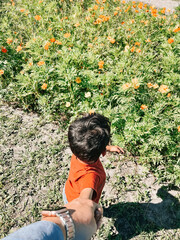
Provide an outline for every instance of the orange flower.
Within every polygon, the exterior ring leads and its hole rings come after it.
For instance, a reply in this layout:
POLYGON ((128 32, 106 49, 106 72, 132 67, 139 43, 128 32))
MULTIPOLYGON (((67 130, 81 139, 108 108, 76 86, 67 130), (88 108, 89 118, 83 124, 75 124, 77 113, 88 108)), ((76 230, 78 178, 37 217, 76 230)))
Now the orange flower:
POLYGON ((159 88, 159 85, 158 84, 154 84, 151 86, 155 89, 159 88))
POLYGON ((104 8, 105 7, 100 7, 100 11, 102 12, 104 8))
POLYGON ((40 61, 36 64, 39 66, 41 66, 45 64, 45 62, 44 61, 40 61))
POLYGON ((130 51, 133 52, 135 51, 135 47, 133 46, 130 51))
POLYGON ((12 39, 8 38, 6 42, 8 43, 6 44, 11 44, 12 43, 12 39))
POLYGON ((38 21, 42 18, 41 17, 40 15, 36 15, 34 18, 38 21))
POLYGON ((21 51, 22 49, 21 45, 20 47, 19 45, 16 49, 17 52, 21 51))
POLYGON ((111 39, 110 41, 113 45, 115 43, 115 39, 111 39))
POLYGON ((125 4, 127 2, 123 0, 122 3, 125 4))
POLYGON ((72 35, 69 33, 65 33, 64 36, 66 38, 70 37, 72 35))
POLYGON ((136 52, 139 53, 141 52, 141 49, 137 49, 136 52))
POLYGON ((48 50, 50 45, 52 44, 49 42, 47 42, 44 47, 45 50, 48 50))
POLYGON ((125 22, 121 22, 122 25, 126 23, 125 22))
POLYGON ((168 93, 167 95, 168 99, 171 95, 171 93, 168 93))
POLYGON ((85 20, 89 21, 90 20, 90 16, 86 16, 88 17, 85 17, 85 20))
POLYGON ((44 84, 40 87, 44 90, 48 89, 47 88, 47 84, 46 83, 42 83, 44 84))
POLYGON ((32 66, 34 64, 31 62, 30 61, 29 66, 32 66))
POLYGON ((148 88, 152 88, 153 86, 153 84, 149 82, 150 83, 147 83, 148 88))
POLYGON ((80 23, 77 23, 73 26, 77 27, 80 26, 80 23))
POLYGON ((58 45, 63 45, 61 44, 63 43, 58 40, 57 40, 54 42, 58 45))
POLYGON ((132 25, 135 21, 133 18, 131 21, 132 25))
POLYGON ((118 13, 116 10, 114 13, 114 15, 115 17, 118 13))
POLYGON ((52 43, 56 41, 56 39, 55 38, 51 38, 50 40, 52 43))
POLYGON ((92 48, 93 46, 90 42, 88 45, 89 48, 92 48))
POLYGON ((77 84, 81 83, 81 80, 78 76, 75 81, 77 82, 75 83, 79 83, 77 84))
POLYGON ((137 13, 140 11, 136 10, 134 11, 137 13))
POLYGON ((146 42, 150 42, 152 41, 148 38, 148 39, 144 41, 146 42))
POLYGON ((98 9, 98 5, 95 5, 94 8, 94 10, 97 10, 98 9))
POLYGON ((130 83, 126 83, 122 85, 122 89, 125 90, 129 89, 131 86, 131 84, 130 83))
POLYGON ((158 90, 159 92, 163 93, 167 93, 169 90, 167 85, 161 85, 158 90))
POLYGON ((3 53, 7 53, 7 49, 3 47, 2 46, 1 50, 3 53))
POLYGON ((137 78, 133 78, 135 79, 132 79, 132 81, 134 89, 138 89, 140 86, 140 85, 137 78))
POLYGON ((142 104, 140 108, 143 110, 148 109, 148 107, 147 106, 143 104, 143 106, 142 104))
POLYGON ((135 42, 135 45, 140 46, 141 43, 137 42, 135 42))
POLYGON ((175 13, 173 17, 174 17, 175 20, 178 16, 176 14, 175 13))
POLYGON ((3 75, 4 74, 4 70, 0 69, 0 75, 3 75))
POLYGON ((180 27, 175 29, 172 31, 175 33, 180 31, 180 27))
POLYGON ((168 40, 169 45, 170 43, 171 45, 174 41, 174 39, 170 38, 168 40))
POLYGON ((180 126, 177 127, 178 131, 179 133, 180 131, 180 126))
POLYGON ((104 61, 100 61, 98 64, 99 65, 99 69, 103 69, 104 61))
POLYGON ((21 11, 22 13, 26 10, 24 9, 20 9, 20 13, 21 11))
POLYGON ((162 14, 165 14, 166 8, 163 8, 161 11, 162 14))

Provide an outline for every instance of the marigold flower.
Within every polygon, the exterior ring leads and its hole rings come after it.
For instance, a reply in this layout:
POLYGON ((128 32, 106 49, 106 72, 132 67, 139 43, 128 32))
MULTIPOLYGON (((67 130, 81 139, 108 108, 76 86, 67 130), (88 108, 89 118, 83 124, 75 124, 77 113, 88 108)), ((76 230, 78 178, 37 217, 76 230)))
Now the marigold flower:
POLYGON ((149 82, 150 83, 147 83, 148 88, 152 88, 153 86, 153 84, 149 82))
POLYGON ((138 89, 140 86, 140 85, 137 78, 133 78, 132 81, 134 89, 138 89))
POLYGON ((69 33, 65 33, 64 36, 66 38, 70 37, 72 35, 69 33))
POLYGON ((80 26, 80 23, 77 23, 73 26, 77 27, 80 26))
POLYGON ((139 42, 135 42, 135 45, 140 46, 141 43, 139 42))
POLYGON ((171 93, 168 93, 167 95, 168 99, 171 95, 171 93))
POLYGON ((67 108, 70 107, 71 103, 70 102, 66 102, 66 106, 67 108))
POLYGON ((96 10, 98 9, 98 5, 96 5, 93 7, 95 11, 96 10))
POLYGON ((115 43, 115 39, 111 39, 110 41, 113 45, 115 43))
POLYGON ((157 84, 153 84, 152 88, 153 87, 155 89, 159 88, 159 85, 157 84))
POLYGON ((100 61, 98 64, 99 65, 99 69, 103 69, 104 61, 100 61))
POLYGON ((122 25, 126 23, 124 21, 120 23, 122 24, 122 25))
POLYGON ((77 77, 75 81, 77 82, 75 83, 79 83, 77 84, 81 83, 81 81, 80 77, 77 77))
POLYGON ((1 50, 3 53, 7 53, 7 49, 3 47, 2 46, 1 50))
POLYGON ((125 4, 127 2, 123 0, 122 3, 125 4))
POLYGON ((56 41, 56 39, 55 38, 51 38, 50 40, 52 43, 56 41))
POLYGON ((30 61, 29 66, 32 66, 34 64, 31 62, 30 61))
POLYGON ((136 52, 139 53, 141 52, 141 49, 137 49, 136 52))
POLYGON ((86 92, 85 95, 86 99, 87 98, 91 97, 91 93, 90 92, 86 92))
POLYGON ((48 89, 47 88, 47 84, 46 83, 42 83, 44 84, 40 87, 44 90, 48 89))
POLYGON ((41 17, 40 15, 36 15, 34 18, 38 21, 42 18, 41 17))
POLYGON ((86 15, 85 20, 89 21, 90 20, 90 16, 87 16, 86 15))
POLYGON ((8 38, 6 42, 8 43, 6 44, 11 44, 12 43, 12 39, 8 38))
POLYGON ((89 48, 92 48, 93 46, 90 42, 88 45, 89 48))
POLYGON ((16 51, 18 52, 22 50, 22 48, 19 44, 19 46, 17 46, 16 51))
POLYGON ((174 17, 175 20, 178 16, 176 14, 175 13, 173 17, 174 17))
POLYGON ((161 85, 158 90, 159 92, 163 93, 167 93, 169 90, 167 85, 161 85))
POLYGON ((48 50, 50 45, 52 44, 49 42, 47 42, 44 47, 45 50, 48 50))
POLYGON ((63 45, 61 44, 63 43, 58 40, 57 40, 54 42, 58 45, 63 45))
POLYGON ((131 21, 132 25, 135 21, 133 18, 131 21))
POLYGON ((170 43, 171 45, 174 41, 174 39, 170 38, 168 40, 169 45, 170 43))
POLYGON ((36 64, 39 66, 41 66, 45 64, 45 62, 44 61, 40 61, 36 64))
POLYGON ((4 70, 0 69, 0 75, 3 75, 4 74, 4 70))
POLYGON ((20 9, 20 13, 21 11, 22 13, 26 10, 24 9, 20 9))
POLYGON ((179 133, 180 131, 180 126, 177 127, 178 131, 179 133))
POLYGON ((148 107, 146 105, 142 104, 140 108, 143 110, 148 109, 148 107))
POLYGON ((180 27, 175 29, 172 31, 175 33, 180 31, 180 27))
POLYGON ((150 42, 152 41, 148 38, 148 39, 144 41, 146 42, 150 42))
POLYGON ((131 86, 131 84, 130 83, 126 83, 122 85, 122 89, 125 90, 129 89, 131 86))
POLYGON ((133 52, 135 51, 135 47, 133 46, 130 51, 133 52))
POLYGON ((118 13, 116 10, 114 13, 114 15, 115 17, 118 13))

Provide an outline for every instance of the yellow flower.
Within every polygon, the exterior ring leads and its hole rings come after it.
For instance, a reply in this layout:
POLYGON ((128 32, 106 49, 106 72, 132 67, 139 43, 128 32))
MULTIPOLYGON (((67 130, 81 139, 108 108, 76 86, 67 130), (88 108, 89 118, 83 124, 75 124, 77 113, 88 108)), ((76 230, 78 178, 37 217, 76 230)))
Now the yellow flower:
POLYGON ((22 13, 26 10, 24 9, 20 9, 20 13, 21 11, 22 13))
POLYGON ((98 64, 99 65, 99 69, 103 69, 104 61, 100 61, 98 64))
POLYGON ((36 15, 34 18, 38 21, 42 18, 41 17, 40 15, 36 15))
POLYGON ((167 85, 161 85, 158 90, 159 92, 163 93, 167 93, 169 90, 167 85))
POLYGON ((159 88, 159 85, 158 84, 154 84, 152 87, 155 89, 159 88))
POLYGON ((77 84, 81 83, 81 80, 78 76, 75 81, 77 82, 75 83, 79 83, 77 84))

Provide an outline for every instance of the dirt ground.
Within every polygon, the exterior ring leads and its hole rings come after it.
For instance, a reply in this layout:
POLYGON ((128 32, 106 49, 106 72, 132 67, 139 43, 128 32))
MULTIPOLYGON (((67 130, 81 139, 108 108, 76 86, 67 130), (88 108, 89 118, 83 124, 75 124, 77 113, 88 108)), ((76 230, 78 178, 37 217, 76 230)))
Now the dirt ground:
MULTIPOLYGON (((44 205, 46 207, 58 204, 62 205, 62 188, 68 174, 71 152, 67 143, 66 131, 62 131, 57 124, 51 123, 34 113, 26 113, 20 109, 13 107, 1 102, 0 107, 0 187, 1 192, 0 199, 2 202, 1 207, 0 230, 2 235, 11 232, 27 223, 35 221, 39 217, 38 212, 44 205), (44 200, 44 195, 48 195, 50 199, 50 203, 44 200), (33 211, 33 217, 28 219, 29 210, 33 211), (19 220, 10 222, 12 215, 19 220), (57 182, 57 176, 61 176, 57 182), (16 208, 16 215, 13 214, 16 208), (47 181, 47 173, 49 177, 47 181), (58 194, 54 189, 58 190, 58 194)), ((106 171, 107 179, 101 200, 104 210, 103 226, 94 237, 94 239, 180 239, 180 218, 179 189, 172 189, 168 184, 164 185, 159 184, 155 176, 142 166, 138 165, 135 159, 127 155, 108 154, 101 159, 106 171)))

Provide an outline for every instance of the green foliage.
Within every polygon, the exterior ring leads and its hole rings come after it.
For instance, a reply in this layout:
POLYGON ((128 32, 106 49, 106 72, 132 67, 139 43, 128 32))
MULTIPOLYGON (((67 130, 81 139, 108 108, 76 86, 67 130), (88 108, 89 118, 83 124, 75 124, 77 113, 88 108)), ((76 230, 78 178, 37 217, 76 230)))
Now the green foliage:
POLYGON ((68 120, 73 119, 81 112, 86 112, 91 109, 104 114, 110 118, 112 122, 113 142, 122 146, 134 155, 139 157, 139 162, 145 164, 163 180, 179 185, 179 167, 178 158, 179 138, 178 125, 179 113, 178 109, 179 101, 178 42, 179 44, 178 21, 176 13, 165 16, 164 11, 156 10, 149 6, 131 2, 124 4, 120 1, 46 1, 32 1, 20 0, 16 2, 4 2, 1 11, 1 22, 2 34, 0 38, 2 50, 0 54, 0 70, 4 70, 0 82, 0 96, 5 100, 19 102, 24 109, 32 109, 57 119, 61 116, 66 116, 68 120), (6 54, 2 49, 7 49, 6 54))

